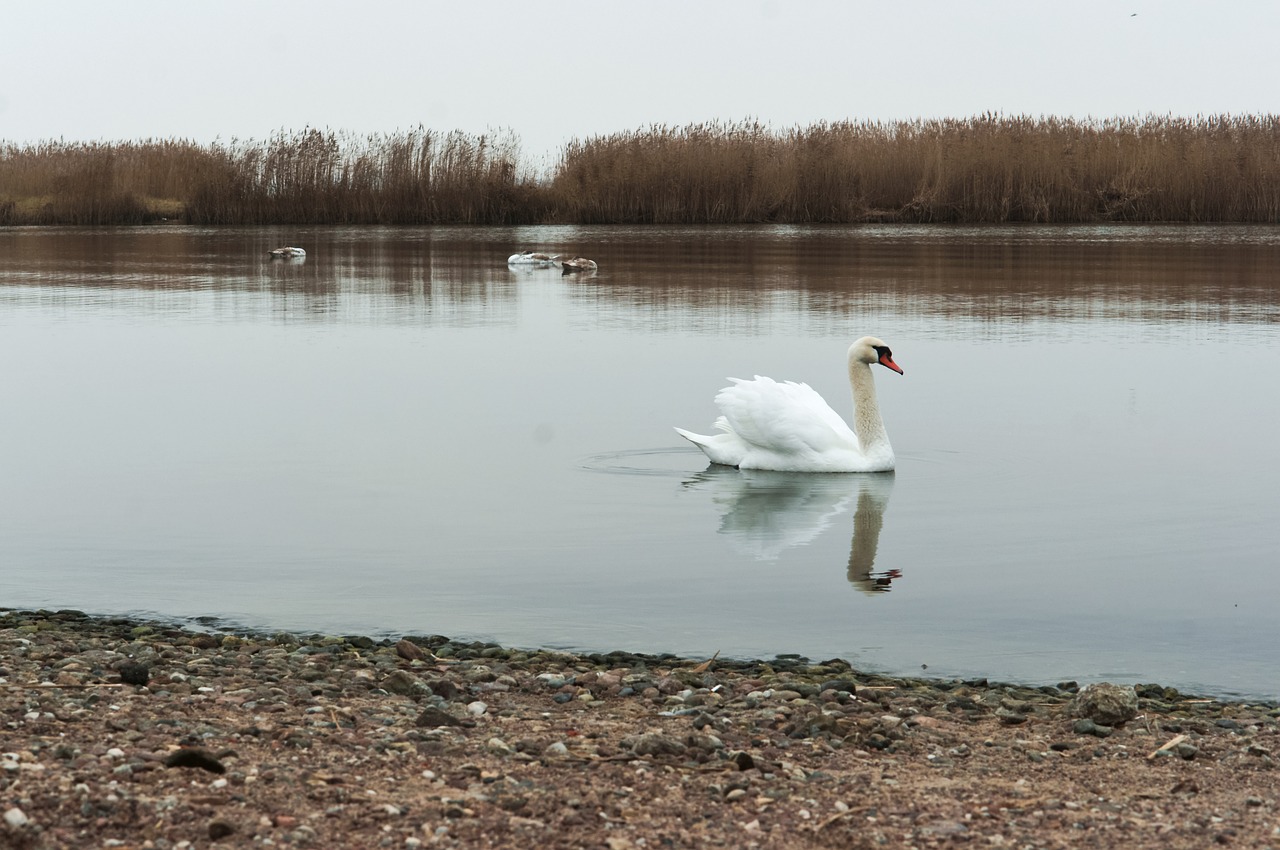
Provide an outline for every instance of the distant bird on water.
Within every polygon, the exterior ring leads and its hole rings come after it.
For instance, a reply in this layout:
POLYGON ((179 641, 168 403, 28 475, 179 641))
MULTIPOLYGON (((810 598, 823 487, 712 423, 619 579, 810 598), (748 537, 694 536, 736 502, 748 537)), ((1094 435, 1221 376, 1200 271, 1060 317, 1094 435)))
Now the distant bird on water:
POLYGON ((509 265, 530 265, 542 267, 549 267, 554 265, 556 260, 559 259, 559 255, 554 255, 526 250, 510 256, 507 261, 509 265))
POLYGON ((297 258, 306 256, 306 252, 303 248, 286 246, 273 249, 267 253, 274 258, 297 258))
POLYGON ((595 271, 598 267, 596 262, 592 260, 580 257, 575 258, 562 261, 562 275, 575 272, 588 271, 595 271))

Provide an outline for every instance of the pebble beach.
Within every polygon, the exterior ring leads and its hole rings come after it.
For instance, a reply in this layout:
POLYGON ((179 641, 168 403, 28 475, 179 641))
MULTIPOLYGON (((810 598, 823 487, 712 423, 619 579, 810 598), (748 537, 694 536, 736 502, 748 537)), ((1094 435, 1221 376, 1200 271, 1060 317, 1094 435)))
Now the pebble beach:
POLYGON ((994 682, 892 678, 859 672, 842 661, 788 657, 751 661, 518 649, 429 635, 370 637, 229 632, 67 611, 0 611, 0 848, 386 847, 894 847, 950 845, 1041 847, 1280 847, 1277 705, 1181 694, 1157 684, 1029 687, 994 682))

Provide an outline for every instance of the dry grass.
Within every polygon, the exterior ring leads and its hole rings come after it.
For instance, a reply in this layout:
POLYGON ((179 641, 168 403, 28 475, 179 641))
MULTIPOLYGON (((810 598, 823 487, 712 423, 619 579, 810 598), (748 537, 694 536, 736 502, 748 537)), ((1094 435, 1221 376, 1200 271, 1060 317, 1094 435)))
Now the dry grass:
POLYGON ((386 136, 360 137, 311 129, 294 134, 279 134, 265 141, 217 143, 207 147, 173 141, 106 144, 53 142, 0 148, 0 224, 131 224, 178 214, 193 224, 279 224, 316 223, 423 224, 446 223, 499 224, 535 221, 545 210, 544 194, 519 168, 518 145, 512 135, 471 136, 461 133, 441 134, 422 129, 386 136))
POLYGON ((1272 222, 1280 221, 1280 116, 1217 116, 1193 119, 1158 117, 1085 121, 986 116, 964 120, 819 124, 778 134, 754 124, 659 127, 574 142, 565 148, 553 185, 558 215, 569 221, 657 223, 848 222, 1093 222, 1097 221, 1272 222))
POLYGON ((268 139, 201 146, 185 141, 11 145, 0 146, 0 223, 121 224, 176 217, 202 224, 431 224, 594 223, 1105 222, 1280 222, 1280 115, 1096 120, 988 116, 959 120, 838 123, 775 131, 756 123, 654 127, 568 143, 550 175, 539 177, 523 165, 514 134, 475 136, 422 129, 368 138, 312 129, 268 139))

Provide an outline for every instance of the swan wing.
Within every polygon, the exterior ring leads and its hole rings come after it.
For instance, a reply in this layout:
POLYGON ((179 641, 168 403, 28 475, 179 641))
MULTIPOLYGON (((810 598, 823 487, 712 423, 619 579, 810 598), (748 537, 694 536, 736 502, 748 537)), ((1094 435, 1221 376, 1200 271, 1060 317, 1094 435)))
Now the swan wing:
POLYGON ((807 384, 788 381, 779 383, 768 377, 756 376, 751 380, 730 378, 732 384, 718 392, 715 400, 723 415, 723 423, 716 423, 723 430, 730 431, 748 443, 774 453, 805 455, 858 448, 857 438, 844 420, 807 384))

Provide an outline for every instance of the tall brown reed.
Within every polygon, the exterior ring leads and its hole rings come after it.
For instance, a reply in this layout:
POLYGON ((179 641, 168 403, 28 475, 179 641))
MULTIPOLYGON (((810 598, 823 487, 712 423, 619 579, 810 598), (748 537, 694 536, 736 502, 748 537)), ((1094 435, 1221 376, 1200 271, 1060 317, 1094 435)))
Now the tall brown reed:
POLYGON ((1270 222, 1280 221, 1280 116, 1213 116, 1191 119, 1151 116, 1140 119, 1082 120, 988 115, 962 120, 823 123, 773 134, 755 123, 663 126, 572 142, 564 148, 552 185, 555 214, 563 220, 590 222, 715 223, 771 222, 1008 222, 1207 221, 1270 222))
POLYGON ((1061 222, 1142 221, 1280 222, 1280 115, 1119 118, 1086 120, 989 114, 967 119, 822 123, 778 132, 755 122, 661 126, 570 141, 549 175, 536 175, 521 161, 518 140, 509 132, 479 136, 422 129, 365 137, 318 129, 204 146, 181 140, 0 145, 0 223, 115 224, 176 217, 203 224, 369 223, 374 224, 507 224, 551 221, 584 223, 1061 222))

